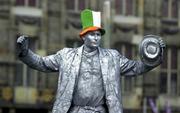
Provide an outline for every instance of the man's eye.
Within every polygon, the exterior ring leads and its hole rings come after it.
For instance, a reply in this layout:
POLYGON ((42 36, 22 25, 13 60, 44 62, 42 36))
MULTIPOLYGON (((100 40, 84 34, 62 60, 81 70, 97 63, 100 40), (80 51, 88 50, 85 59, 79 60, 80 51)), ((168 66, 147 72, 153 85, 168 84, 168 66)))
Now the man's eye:
POLYGON ((98 33, 97 32, 97 36, 100 36, 102 34, 98 33))
POLYGON ((100 33, 89 33, 90 36, 96 36, 94 35, 99 36, 102 34, 100 33))

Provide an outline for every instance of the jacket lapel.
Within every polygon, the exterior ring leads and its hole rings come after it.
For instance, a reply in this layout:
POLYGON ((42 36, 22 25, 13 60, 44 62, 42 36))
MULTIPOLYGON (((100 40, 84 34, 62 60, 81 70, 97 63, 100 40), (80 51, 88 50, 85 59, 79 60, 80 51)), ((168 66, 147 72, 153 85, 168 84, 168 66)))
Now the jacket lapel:
POLYGON ((107 54, 102 50, 104 49, 98 48, 99 52, 99 56, 101 68, 102 75, 104 84, 104 86, 107 82, 107 79, 108 75, 107 77, 108 73, 108 61, 107 54))
MULTIPOLYGON (((81 58, 82 54, 83 46, 82 46, 78 48, 74 51, 74 55, 72 55, 73 58, 72 63, 70 63, 71 66, 67 69, 70 70, 68 74, 69 75, 68 79, 64 79, 63 83, 65 83, 65 80, 66 80, 67 84, 65 85, 61 85, 60 87, 64 87, 64 86, 66 87, 61 96, 58 97, 58 102, 56 99, 57 104, 56 102, 56 106, 54 107, 53 113, 67 113, 67 112, 70 107, 72 100, 74 89, 76 82, 77 79, 76 78, 78 77, 80 64, 81 62, 81 58), (58 109, 54 108, 57 107, 57 108, 61 108, 62 109, 58 109)), ((61 88, 63 89, 65 88, 61 88)))
POLYGON ((75 67, 76 68, 75 73, 78 74, 79 72, 79 71, 81 60, 83 48, 83 44, 81 47, 77 48, 77 51, 74 59, 73 64, 75 67))
POLYGON ((75 53, 74 59, 72 63, 71 67, 70 71, 71 69, 71 73, 72 77, 70 77, 74 79, 74 83, 77 77, 78 77, 80 66, 82 54, 83 48, 83 46, 82 46, 78 48, 77 49, 75 53))

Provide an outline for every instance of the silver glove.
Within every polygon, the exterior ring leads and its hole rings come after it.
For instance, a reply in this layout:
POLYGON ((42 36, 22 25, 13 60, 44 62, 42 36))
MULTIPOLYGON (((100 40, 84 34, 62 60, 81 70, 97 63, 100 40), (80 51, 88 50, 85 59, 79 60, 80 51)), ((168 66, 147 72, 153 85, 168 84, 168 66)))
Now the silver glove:
POLYGON ((20 36, 17 40, 17 54, 19 57, 23 57, 27 55, 28 51, 28 46, 29 48, 28 43, 29 42, 27 36, 21 35, 23 36, 20 36))

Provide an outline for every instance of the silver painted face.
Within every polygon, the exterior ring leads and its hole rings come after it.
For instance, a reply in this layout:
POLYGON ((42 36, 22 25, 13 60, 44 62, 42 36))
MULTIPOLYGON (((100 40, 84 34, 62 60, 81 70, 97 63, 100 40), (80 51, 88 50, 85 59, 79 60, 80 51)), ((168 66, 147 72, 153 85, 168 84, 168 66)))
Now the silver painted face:
POLYGON ((95 48, 99 47, 101 39, 101 35, 100 31, 93 31, 88 33, 83 37, 83 38, 85 46, 89 47, 90 48, 95 48))

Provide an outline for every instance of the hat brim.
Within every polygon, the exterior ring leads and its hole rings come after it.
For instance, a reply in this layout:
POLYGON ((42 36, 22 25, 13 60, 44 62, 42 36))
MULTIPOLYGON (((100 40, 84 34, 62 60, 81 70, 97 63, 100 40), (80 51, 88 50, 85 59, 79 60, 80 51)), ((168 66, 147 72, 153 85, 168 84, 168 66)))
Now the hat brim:
POLYGON ((103 35, 105 34, 105 30, 99 27, 93 26, 94 27, 89 27, 81 31, 79 35, 81 36, 79 37, 81 37, 87 33, 91 31, 95 31, 98 30, 102 33, 100 34, 103 35))

